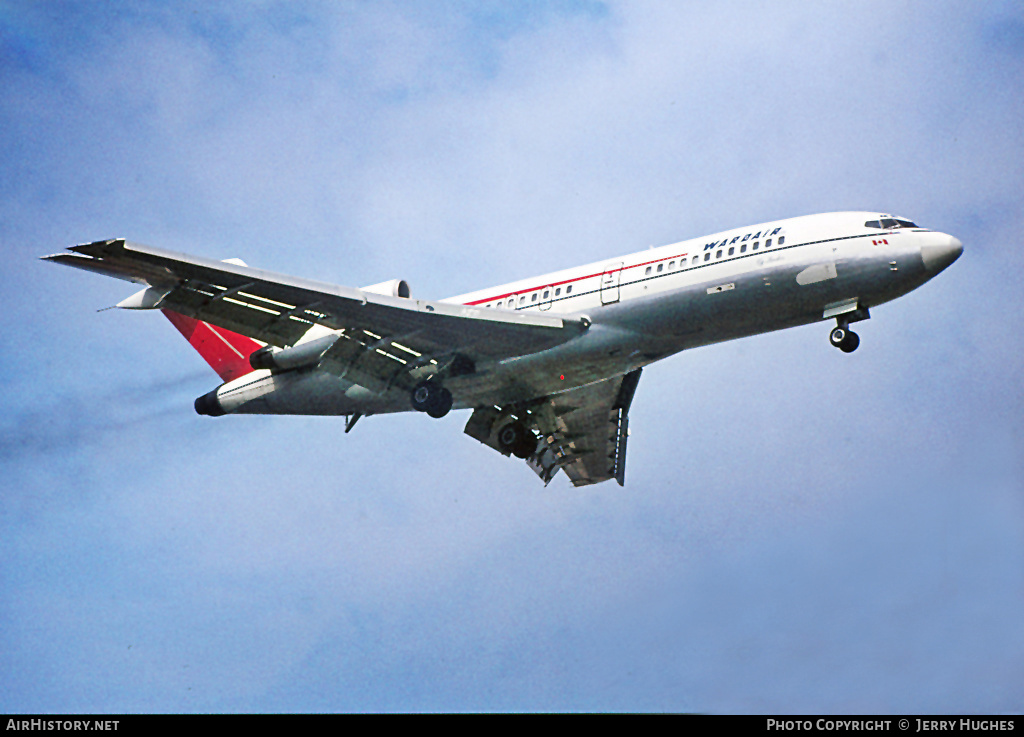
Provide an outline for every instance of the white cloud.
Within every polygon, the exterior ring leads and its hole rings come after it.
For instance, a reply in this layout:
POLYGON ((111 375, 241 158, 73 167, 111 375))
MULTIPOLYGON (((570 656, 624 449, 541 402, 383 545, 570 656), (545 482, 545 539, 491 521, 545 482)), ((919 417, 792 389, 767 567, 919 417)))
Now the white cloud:
POLYGON ((3 170, 0 230, 10 251, 2 300, 10 331, 3 364, 12 427, 31 447, 21 452, 4 437, 5 649, 14 654, 2 701, 9 710, 412 708, 812 710, 1010 710, 1021 647, 1020 594, 1004 584, 1019 575, 1020 401, 1013 368, 1022 352, 1011 322, 1022 300, 1012 281, 1020 231, 1019 74, 1014 32, 995 33, 1014 6, 684 6, 631 3, 502 19, 468 6, 232 6, 197 19, 172 9, 35 24, 34 63, 5 67, 3 170), (836 356, 821 325, 694 351, 646 370, 633 410, 628 486, 574 490, 561 478, 544 490, 529 471, 462 436, 459 415, 434 424, 419 416, 365 418, 349 436, 331 419, 194 417, 190 399, 216 384, 211 372, 150 403, 125 388, 172 381, 202 366, 163 319, 90 311, 116 302, 125 286, 27 261, 68 242, 115 235, 349 285, 402 275, 424 296, 441 296, 741 224, 826 209, 888 207, 960 236, 968 250, 954 267, 918 292, 874 312, 855 356, 836 356))

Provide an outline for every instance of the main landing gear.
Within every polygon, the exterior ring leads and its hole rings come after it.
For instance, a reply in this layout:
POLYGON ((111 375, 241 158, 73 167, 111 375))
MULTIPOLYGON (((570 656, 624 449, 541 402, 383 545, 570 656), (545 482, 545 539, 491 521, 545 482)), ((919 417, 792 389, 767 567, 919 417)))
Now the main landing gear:
POLYGON ((425 412, 431 417, 436 418, 444 417, 451 409, 453 404, 453 398, 450 391, 437 382, 429 380, 425 380, 416 385, 411 392, 411 400, 412 406, 415 410, 425 412))
POLYGON ((840 324, 831 331, 829 338, 831 344, 845 353, 850 353, 858 348, 860 341, 859 336, 849 329, 847 325, 840 324))
POLYGON ((521 422, 512 422, 503 426, 498 432, 497 441, 502 450, 510 453, 521 459, 527 459, 537 450, 538 440, 535 435, 531 432, 521 422))

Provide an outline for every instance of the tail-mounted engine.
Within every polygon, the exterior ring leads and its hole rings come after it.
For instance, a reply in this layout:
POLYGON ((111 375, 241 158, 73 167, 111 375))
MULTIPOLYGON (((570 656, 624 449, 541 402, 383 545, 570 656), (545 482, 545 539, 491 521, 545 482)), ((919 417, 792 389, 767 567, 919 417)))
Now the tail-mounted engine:
POLYGON ((318 363, 323 356, 340 337, 337 332, 283 349, 270 346, 264 347, 252 353, 248 359, 253 369, 269 369, 273 371, 283 371, 300 368, 318 363))

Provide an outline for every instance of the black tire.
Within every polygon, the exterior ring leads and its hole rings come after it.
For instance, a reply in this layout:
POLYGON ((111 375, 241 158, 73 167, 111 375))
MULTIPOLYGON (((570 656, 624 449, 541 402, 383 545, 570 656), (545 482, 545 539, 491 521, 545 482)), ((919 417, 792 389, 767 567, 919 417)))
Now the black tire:
POLYGON ((845 338, 839 346, 840 349, 845 353, 851 353, 856 350, 860 343, 859 335, 851 331, 846 331, 847 334, 845 338))
POLYGON ((436 419, 444 417, 451 410, 453 403, 453 398, 451 392, 446 388, 442 386, 437 389, 433 403, 428 407, 426 411, 429 416, 436 419))
POLYGON ((440 387, 436 384, 428 380, 421 382, 414 387, 411 393, 411 403, 414 410, 422 412, 427 412, 434 402, 436 393, 435 389, 440 387))
POLYGON ((440 418, 444 416, 450 411, 453 404, 453 398, 451 392, 440 384, 430 380, 425 380, 415 386, 410 395, 411 405, 417 411, 425 412, 433 418, 440 418))
POLYGON ((497 442, 503 452, 511 453, 523 443, 523 439, 526 434, 525 428, 519 423, 513 422, 505 425, 497 432, 497 442))
POLYGON ((513 447, 512 452, 516 457, 525 460, 534 454, 538 445, 538 440, 531 432, 526 431, 518 443, 513 447))

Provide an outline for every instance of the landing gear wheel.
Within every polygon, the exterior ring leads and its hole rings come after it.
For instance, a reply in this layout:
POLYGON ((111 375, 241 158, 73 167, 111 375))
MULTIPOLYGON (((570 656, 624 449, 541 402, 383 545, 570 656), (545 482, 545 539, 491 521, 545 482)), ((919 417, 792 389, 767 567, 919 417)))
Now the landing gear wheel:
POLYGON ((502 450, 506 452, 511 452, 514 447, 521 441, 525 428, 521 425, 517 423, 509 423, 502 427, 497 434, 497 441, 502 450))
POLYGON ((833 329, 830 334, 829 339, 831 344, 846 353, 850 353, 856 350, 860 343, 859 336, 847 328, 839 326, 833 329))
POLYGON ((533 455, 537 448, 538 442, 535 436, 531 432, 527 432, 519 443, 512 449, 512 454, 521 459, 526 459, 533 455))
POLYGON ((438 385, 428 381, 423 381, 416 385, 411 392, 411 400, 412 406, 416 411, 425 412, 431 404, 435 393, 435 389, 438 385))
POLYGON ((433 418, 441 418, 449 412, 453 403, 451 392, 438 383, 429 380, 425 380, 416 385, 411 393, 411 403, 413 408, 418 411, 425 412, 433 418))
POLYGON ((497 436, 497 442, 504 452, 510 453, 521 459, 525 459, 531 456, 536 450, 538 442, 535 436, 521 423, 514 422, 506 425, 499 430, 497 436))
POLYGON ((451 393, 446 387, 440 387, 437 393, 436 402, 426 409, 428 415, 433 418, 438 419, 445 416, 451 410, 453 403, 453 398, 451 393))

